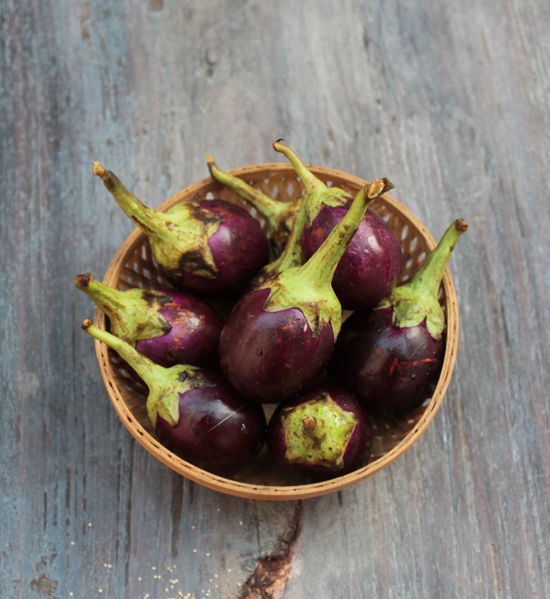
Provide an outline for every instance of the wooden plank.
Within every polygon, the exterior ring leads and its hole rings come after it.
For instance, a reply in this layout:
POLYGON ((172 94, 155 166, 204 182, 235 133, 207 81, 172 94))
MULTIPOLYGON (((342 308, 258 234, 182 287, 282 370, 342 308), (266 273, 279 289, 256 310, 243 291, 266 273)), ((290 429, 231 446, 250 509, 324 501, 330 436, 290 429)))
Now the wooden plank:
POLYGON ((550 220, 547 175, 550 165, 549 4, 538 0, 493 0, 444 4, 432 2, 225 2, 121 1, 111 5, 96 1, 20 2, 5 0, 0 9, 0 116, 2 276, 0 291, 3 338, 0 384, 4 391, 0 423, 0 597, 150 597, 260 597, 303 598, 550 597, 549 537, 549 276, 546 261, 550 220), (367 177, 388 176, 396 185, 395 195, 419 216, 437 238, 454 217, 465 217, 471 226, 453 257, 452 269, 461 308, 461 349, 448 397, 427 433, 405 456, 373 478, 337 494, 297 503, 261 503, 222 495, 179 478, 136 445, 108 403, 90 341, 78 326, 93 311, 89 300, 72 287, 75 274, 91 270, 100 278, 132 226, 90 172, 94 158, 118 172, 137 195, 155 206, 187 184, 207 176, 204 155, 213 154, 222 169, 281 159, 270 147, 281 136, 307 161, 367 177))

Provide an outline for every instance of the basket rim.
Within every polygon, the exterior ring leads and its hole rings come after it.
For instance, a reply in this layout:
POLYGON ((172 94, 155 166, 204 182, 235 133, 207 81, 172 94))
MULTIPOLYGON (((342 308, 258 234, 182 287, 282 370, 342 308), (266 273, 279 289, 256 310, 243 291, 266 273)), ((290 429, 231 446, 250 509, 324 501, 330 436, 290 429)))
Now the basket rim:
MULTIPOLYGON (((94 340, 96 356, 107 393, 118 416, 137 442, 162 463, 179 474, 208 488, 230 495, 259 500, 295 500, 316 497, 346 488, 368 478, 389 465, 402 455, 420 438, 434 418, 442 403, 449 385, 457 356, 459 328, 459 316, 456 291, 449 268, 447 268, 442 281, 446 299, 447 325, 444 360, 436 387, 422 415, 412 429, 388 452, 362 468, 345 475, 326 481, 295 485, 266 485, 237 481, 219 476, 197 467, 177 456, 160 444, 139 422, 119 394, 115 386, 108 376, 109 368, 108 347, 98 340, 94 340)), ((103 282, 111 286, 118 281, 120 271, 137 245, 143 242, 146 235, 136 227, 119 247, 105 274, 103 282)), ((387 193, 382 196, 384 203, 400 213, 418 232, 424 239, 430 251, 437 246, 436 241, 418 217, 391 194, 387 193)), ((229 170, 226 172, 241 178, 260 173, 267 177, 270 172, 285 172, 298 178, 291 164, 279 163, 259 163, 229 170)), ((206 177, 182 189, 160 204, 157 209, 164 211, 181 201, 183 197, 192 197, 210 186, 222 188, 212 177, 206 177)), ((328 180, 336 180, 360 188, 367 184, 366 180, 343 171, 316 165, 306 165, 314 174, 328 180)), ((105 316, 97 306, 94 315, 94 323, 101 328, 105 328, 105 316)))

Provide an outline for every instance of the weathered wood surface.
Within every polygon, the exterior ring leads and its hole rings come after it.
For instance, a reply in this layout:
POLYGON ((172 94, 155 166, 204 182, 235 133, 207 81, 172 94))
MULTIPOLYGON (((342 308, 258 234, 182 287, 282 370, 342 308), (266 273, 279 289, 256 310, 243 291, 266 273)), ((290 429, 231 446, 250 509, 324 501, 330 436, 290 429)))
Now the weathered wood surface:
POLYGON ((550 598, 549 279, 548 263, 550 140, 550 4, 544 0, 360 2, 162 1, 5 0, 0 4, 1 94, 0 106, 2 275, 0 294, 2 325, 0 455, 0 596, 8 598, 253 598, 550 598), (150 457, 126 432, 107 400, 90 340, 78 326, 92 312, 89 300, 73 288, 73 275, 90 270, 100 277, 132 226, 90 173, 95 158, 119 172, 139 196, 156 205, 183 186, 208 175, 203 156, 213 153, 222 169, 278 159, 270 144, 282 136, 308 161, 368 177, 389 176, 396 184, 395 195, 415 212, 437 238, 454 217, 465 217, 471 225, 453 258, 452 269, 461 307, 461 348, 448 396, 428 432, 406 455, 370 480, 334 495, 298 503, 262 503, 221 495, 182 479, 150 457))

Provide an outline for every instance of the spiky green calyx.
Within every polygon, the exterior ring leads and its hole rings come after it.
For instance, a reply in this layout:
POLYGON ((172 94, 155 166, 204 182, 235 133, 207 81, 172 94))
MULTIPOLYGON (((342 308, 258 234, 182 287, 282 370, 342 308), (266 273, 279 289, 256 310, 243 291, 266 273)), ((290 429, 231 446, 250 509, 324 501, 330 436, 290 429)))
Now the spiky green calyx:
POLYGON ((298 406, 283 409, 281 419, 284 430, 286 446, 285 459, 290 463, 308 464, 326 467, 336 471, 343 467, 345 451, 358 422, 354 414, 344 410, 332 399, 328 393, 323 393, 322 397, 308 401, 298 406))
POLYGON ((286 156, 304 184, 305 191, 296 214, 291 232, 282 254, 262 269, 257 278, 258 283, 272 278, 287 269, 303 265, 302 238, 306 225, 310 226, 323 206, 347 206, 350 194, 339 188, 333 187, 329 188, 309 170, 291 149, 279 140, 273 144, 274 149, 286 156))
POLYGON ((271 233, 274 250, 278 256, 283 250, 294 225, 295 218, 302 199, 289 202, 278 201, 256 189, 241 179, 219 169, 212 156, 206 155, 206 163, 213 178, 230 189, 258 210, 268 221, 271 233))
POLYGON ((304 196, 298 203, 292 228, 282 254, 262 269, 256 279, 257 284, 273 278, 280 273, 286 270, 303 264, 302 241, 303 233, 306 226, 311 224, 323 206, 327 205, 334 206, 345 206, 349 200, 349 194, 340 188, 329 188, 309 170, 293 151, 280 140, 273 143, 274 149, 284 155, 291 163, 302 182, 305 188, 304 196))
POLYGON ((174 427, 179 423, 179 399, 181 394, 198 387, 214 386, 214 383, 207 380, 203 377, 199 368, 188 365, 178 365, 166 368, 156 364, 140 353, 128 343, 106 331, 95 326, 89 318, 82 322, 82 328, 94 338, 104 343, 119 354, 135 371, 143 380, 149 390, 146 405, 148 416, 153 428, 156 428, 157 417, 161 416, 174 427))
POLYGON ((106 169, 96 160, 93 165, 92 172, 103 180, 105 186, 121 208, 148 237, 152 251, 158 263, 168 272, 183 270, 205 278, 216 278, 218 271, 208 243, 209 239, 218 229, 222 221, 221 217, 206 209, 201 208, 198 201, 181 202, 164 212, 148 207, 135 197, 122 183, 114 173, 106 169))
POLYGON ((309 228, 321 210, 324 206, 330 206, 335 207, 346 206, 350 197, 349 193, 338 187, 329 187, 311 172, 302 161, 281 139, 273 143, 274 149, 278 152, 282 153, 289 161, 300 178, 305 188, 304 198, 302 202, 306 204, 307 215, 306 224, 309 228))
POLYGON ((425 320, 427 329, 433 339, 441 339, 445 326, 445 315, 437 297, 444 274, 458 238, 469 228, 465 220, 457 219, 448 227, 437 246, 427 257, 413 278, 409 282, 395 288, 388 297, 381 302, 375 309, 393 308, 393 325, 399 328, 406 328, 418 326, 425 320))
POLYGON ((315 338, 327 323, 331 324, 335 340, 340 330, 342 319, 341 305, 332 288, 332 281, 337 265, 356 231, 370 203, 394 186, 386 179, 378 179, 367 185, 357 194, 345 216, 330 233, 322 244, 306 263, 300 266, 284 269, 275 276, 259 285, 258 289, 269 289, 270 293, 264 305, 264 310, 273 312, 288 309, 297 308, 302 311, 315 338))
POLYGON ((160 311, 162 307, 171 301, 170 296, 155 290, 133 289, 122 291, 110 287, 96 280, 91 273, 78 274, 74 280, 75 286, 82 291, 110 318, 111 333, 134 346, 137 341, 163 336, 171 330, 171 326, 162 315, 160 311))

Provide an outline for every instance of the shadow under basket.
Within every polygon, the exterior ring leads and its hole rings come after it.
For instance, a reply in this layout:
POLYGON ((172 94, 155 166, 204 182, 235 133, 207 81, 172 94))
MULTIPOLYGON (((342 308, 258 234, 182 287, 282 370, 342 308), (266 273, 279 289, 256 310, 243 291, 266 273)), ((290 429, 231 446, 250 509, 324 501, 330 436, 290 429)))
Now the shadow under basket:
MULTIPOLYGON (((231 478, 214 475, 181 459, 159 443, 148 420, 145 407, 148 390, 144 384, 134 376, 123 360, 103 343, 95 341, 96 355, 108 394, 117 413, 134 438, 152 455, 180 475, 217 491, 241 497, 268 500, 295 500, 323 495, 345 488, 369 477, 387 466, 411 447, 426 430, 440 406, 447 390, 455 363, 458 341, 459 319, 455 288, 448 268, 444 276, 439 298, 447 319, 444 362, 431 398, 420 407, 402 418, 393 420, 374 420, 375 438, 373 457, 368 465, 349 474, 324 482, 304 484, 273 466, 264 448, 253 466, 231 478)), ((104 284, 123 290, 134 287, 163 289, 170 287, 158 270, 145 235, 137 228, 127 238, 115 255, 104 278, 104 284)), ((436 246, 436 242, 419 220, 397 200, 387 193, 370 206, 388 222, 400 241, 404 254, 404 265, 400 282, 407 281, 414 274, 428 252, 436 246)), ((268 163, 234 169, 229 172, 281 202, 302 197, 303 185, 290 164, 268 163)), ((210 177, 191 185, 164 202, 158 209, 166 210, 176 204, 193 198, 208 199, 219 198, 231 201, 245 208, 265 226, 264 222, 253 209, 235 194, 210 177)), ((321 167, 309 167, 316 176, 329 185, 341 187, 354 195, 366 184, 364 180, 337 170, 321 167)), ((95 325, 105 330, 107 323, 102 311, 95 309, 95 325)), ((270 416, 274 406, 266 405, 266 416, 270 416)))

